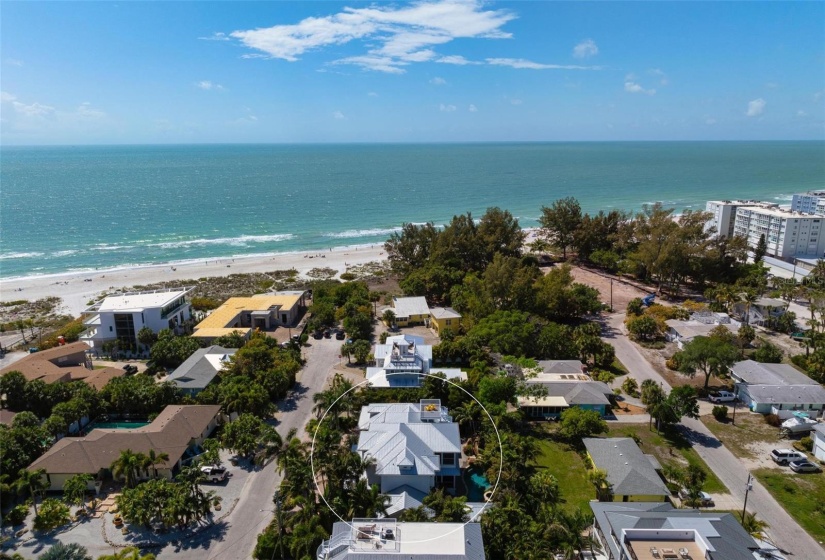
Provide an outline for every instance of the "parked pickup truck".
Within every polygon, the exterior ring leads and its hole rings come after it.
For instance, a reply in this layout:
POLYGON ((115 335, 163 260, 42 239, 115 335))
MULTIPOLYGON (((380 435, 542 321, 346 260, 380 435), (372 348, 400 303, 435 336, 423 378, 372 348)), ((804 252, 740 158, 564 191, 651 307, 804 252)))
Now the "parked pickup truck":
POLYGON ((720 391, 717 393, 709 396, 709 401, 713 403, 718 403, 733 402, 736 400, 736 396, 732 393, 727 391, 720 391))
POLYGON ((201 467, 201 471, 209 482, 220 482, 226 479, 227 473, 227 469, 223 467, 215 466, 205 466, 201 467))

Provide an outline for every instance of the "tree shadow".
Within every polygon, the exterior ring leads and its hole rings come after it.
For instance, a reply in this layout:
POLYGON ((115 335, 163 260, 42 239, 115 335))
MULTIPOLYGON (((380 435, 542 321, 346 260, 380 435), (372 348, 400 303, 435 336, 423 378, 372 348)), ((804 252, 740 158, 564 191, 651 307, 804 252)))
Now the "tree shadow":
POLYGON ((674 442, 674 446, 680 449, 691 447, 699 446, 707 448, 719 448, 723 444, 715 437, 698 432, 684 425, 681 425, 676 428, 678 437, 674 438, 667 438, 674 442))

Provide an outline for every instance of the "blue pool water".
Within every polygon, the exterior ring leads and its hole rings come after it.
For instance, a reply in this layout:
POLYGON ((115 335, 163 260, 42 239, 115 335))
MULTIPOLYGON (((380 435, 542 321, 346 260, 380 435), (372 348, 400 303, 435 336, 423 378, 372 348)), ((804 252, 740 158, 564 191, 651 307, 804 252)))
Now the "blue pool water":
POLYGON ((149 424, 149 422, 130 422, 123 421, 119 422, 94 422, 85 427, 84 430, 88 432, 95 428, 108 429, 133 429, 140 428, 149 424))
POLYGON ((467 491, 467 498, 469 502, 480 502, 484 501, 484 494, 486 490, 492 486, 482 471, 474 469, 470 469, 465 473, 464 480, 467 491))

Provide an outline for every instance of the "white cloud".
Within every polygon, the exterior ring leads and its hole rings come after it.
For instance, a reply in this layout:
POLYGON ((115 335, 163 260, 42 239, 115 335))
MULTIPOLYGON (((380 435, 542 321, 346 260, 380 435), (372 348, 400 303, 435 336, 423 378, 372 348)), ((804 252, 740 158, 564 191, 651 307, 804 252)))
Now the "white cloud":
POLYGON ((819 102, 825 95, 825 90, 820 90, 822 91, 818 91, 813 94, 813 98, 815 102, 819 102))
POLYGON ((716 119, 711 117, 707 117, 705 120, 705 124, 709 125, 713 125, 717 123, 717 121, 716 119))
POLYGON ((797 112, 797 116, 800 117, 804 117, 808 115, 808 114, 806 111, 802 110, 798 110, 797 112))
POLYGON ((627 76, 624 85, 624 90, 629 93, 641 93, 649 95, 655 95, 656 91, 655 89, 646 89, 636 82, 632 80, 633 76, 632 74, 627 76))
POLYGON ((434 61, 440 63, 456 65, 479 65, 484 63, 469 60, 462 56, 458 55, 452 55, 448 56, 444 56, 434 61))
POLYGON ((207 91, 211 90, 222 91, 225 89, 221 84, 218 84, 208 80, 204 80, 196 83, 196 87, 207 91))
POLYGON ((775 82, 768 82, 764 84, 767 89, 775 89, 779 88, 779 84, 775 82))
POLYGON ((487 58, 486 62, 491 65, 502 66, 507 66, 518 69, 537 69, 535 70, 548 69, 577 70, 599 70, 602 68, 597 66, 562 65, 552 64, 547 64, 539 63, 524 59, 504 58, 487 58))
POLYGON ((5 60, 8 64, 19 67, 23 67, 25 63, 21 60, 12 58, 9 58, 5 60))
POLYGON ((430 84, 437 85, 443 85, 447 84, 446 80, 443 78, 439 77, 435 77, 430 80, 429 81, 430 84))
POLYGON ((599 51, 597 46, 595 42, 591 39, 587 39, 577 44, 573 49, 573 56, 576 58, 585 58, 597 55, 599 51))
POLYGON ((665 86, 669 84, 669 80, 666 74, 660 69, 656 68, 648 70, 648 74, 656 76, 659 80, 660 85, 665 86))
POLYGON ((15 95, 9 93, 4 91, 0 91, 0 102, 11 102, 16 100, 17 99, 15 95))
POLYGON ((76 115, 82 118, 89 119, 97 119, 105 117, 107 113, 93 108, 89 102, 84 102, 75 111, 76 115))
POLYGON ((514 98, 515 99, 510 99, 510 104, 516 106, 522 105, 523 103, 524 102, 520 99, 514 98))
POLYGON ((356 40, 370 42, 366 54, 335 60, 334 64, 353 64, 366 69, 390 73, 403 73, 406 64, 437 59, 438 55, 432 48, 460 38, 476 38, 495 39, 510 38, 511 34, 501 30, 502 26, 517 16, 506 10, 485 10, 482 0, 431 0, 400 7, 377 5, 360 8, 345 7, 341 12, 329 16, 307 18, 295 24, 278 25, 266 28, 234 31, 228 35, 257 52, 251 55, 294 61, 306 53, 329 46, 346 44, 356 40))
POLYGON ((28 117, 44 117, 53 114, 56 108, 45 105, 36 102, 29 105, 16 101, 12 101, 14 109, 18 113, 28 117))
POLYGON ((344 114, 340 111, 334 111, 333 114, 333 118, 337 120, 343 120, 346 118, 344 114))
POLYGON ((762 98, 758 98, 749 102, 747 107, 746 116, 753 117, 761 115, 764 111, 766 105, 766 101, 762 98))
POLYGON ((442 112, 453 112, 456 110, 456 106, 451 104, 446 105, 444 104, 440 104, 439 109, 442 112))
POLYGON ((477 107, 473 104, 470 104, 468 108, 468 111, 471 112, 476 112, 478 111, 477 107))
POLYGON ((368 92, 368 94, 366 94, 370 97, 379 97, 379 94, 375 92, 368 92))
POLYGON ((220 32, 216 32, 212 36, 201 37, 197 38, 201 40, 214 41, 229 41, 231 38, 224 33, 220 32))

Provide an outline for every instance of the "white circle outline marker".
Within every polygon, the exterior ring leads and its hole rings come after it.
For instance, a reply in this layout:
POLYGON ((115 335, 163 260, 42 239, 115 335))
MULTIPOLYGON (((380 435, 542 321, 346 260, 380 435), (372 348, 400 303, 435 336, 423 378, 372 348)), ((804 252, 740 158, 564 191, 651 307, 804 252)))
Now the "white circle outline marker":
MULTIPOLYGON (((478 514, 472 517, 470 521, 465 522, 460 526, 448 533, 427 539, 415 541, 402 541, 408 544, 424 543, 444 538, 458 531, 478 517, 487 509, 500 481, 503 468, 503 445, 498 429, 489 412, 479 400, 468 391, 456 383, 429 373, 421 373, 420 375, 434 378, 448 383, 460 389, 474 400, 482 409, 489 419, 492 425, 499 443, 499 452, 500 458, 498 475, 489 500, 486 500, 478 514)), ((352 530, 356 530, 355 526, 343 519, 325 499, 318 485, 318 478, 314 465, 314 452, 317 433, 324 420, 332 408, 349 393, 361 386, 370 382, 366 379, 349 389, 336 399, 324 413, 320 419, 313 435, 311 446, 310 460, 314 483, 319 496, 331 512, 342 522, 348 525, 352 530)), ((409 372, 391 372, 384 375, 408 375, 409 372)))

